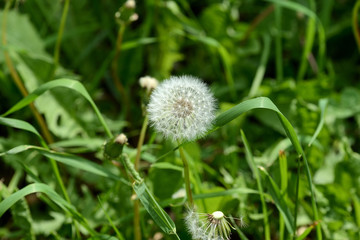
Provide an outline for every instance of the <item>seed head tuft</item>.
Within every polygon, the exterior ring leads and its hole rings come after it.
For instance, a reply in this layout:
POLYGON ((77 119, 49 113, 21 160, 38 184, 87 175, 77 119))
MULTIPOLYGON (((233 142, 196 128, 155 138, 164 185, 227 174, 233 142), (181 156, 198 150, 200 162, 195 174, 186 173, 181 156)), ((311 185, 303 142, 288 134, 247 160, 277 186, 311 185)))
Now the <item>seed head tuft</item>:
POLYGON ((153 92, 150 97, 150 101, 147 108, 151 125, 159 132, 163 134, 166 138, 170 138, 175 141, 191 141, 203 136, 209 129, 215 116, 215 100, 212 94, 206 85, 200 79, 190 76, 182 76, 178 77, 174 76, 169 79, 162 82, 153 92))
POLYGON ((211 214, 197 213, 193 207, 187 210, 187 214, 185 218, 185 222, 188 230, 191 234, 193 239, 204 240, 230 240, 231 228, 235 229, 228 221, 226 216, 220 211, 216 211, 211 214))

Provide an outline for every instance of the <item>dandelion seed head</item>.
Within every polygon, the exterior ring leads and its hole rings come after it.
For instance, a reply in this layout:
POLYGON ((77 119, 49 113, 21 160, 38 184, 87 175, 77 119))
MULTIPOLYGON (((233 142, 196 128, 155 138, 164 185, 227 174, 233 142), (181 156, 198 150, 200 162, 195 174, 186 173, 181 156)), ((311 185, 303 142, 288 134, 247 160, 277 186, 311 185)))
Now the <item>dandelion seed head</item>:
POLYGON ((169 79, 164 81, 153 91, 147 108, 151 124, 157 131, 163 134, 165 138, 170 138, 175 141, 191 141, 203 136, 209 129, 215 116, 215 100, 212 94, 206 85, 200 79, 190 76, 184 76, 176 77, 174 76, 169 79))
POLYGON ((189 209, 185 218, 185 222, 188 230, 191 234, 193 239, 206 240, 230 240, 231 228, 233 228, 230 223, 226 220, 226 216, 220 211, 216 211, 211 214, 205 214, 197 213, 195 208, 189 209))

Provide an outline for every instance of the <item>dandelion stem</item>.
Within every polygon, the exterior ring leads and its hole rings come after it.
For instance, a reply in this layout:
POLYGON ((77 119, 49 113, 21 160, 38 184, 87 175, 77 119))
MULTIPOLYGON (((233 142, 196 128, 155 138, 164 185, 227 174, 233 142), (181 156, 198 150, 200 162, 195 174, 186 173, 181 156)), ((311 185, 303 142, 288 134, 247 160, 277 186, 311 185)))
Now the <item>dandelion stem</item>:
POLYGON ((137 170, 139 169, 139 165, 141 153, 141 149, 144 142, 145 134, 147 129, 148 121, 148 116, 146 115, 144 119, 140 134, 139 141, 138 139, 137 151, 134 166, 136 171, 137 170))
POLYGON ((179 150, 181 158, 183 162, 184 170, 184 176, 187 198, 188 202, 191 207, 194 205, 191 189, 190 184, 190 172, 188 162, 186 158, 184 153, 183 148, 182 146, 179 146, 179 150))

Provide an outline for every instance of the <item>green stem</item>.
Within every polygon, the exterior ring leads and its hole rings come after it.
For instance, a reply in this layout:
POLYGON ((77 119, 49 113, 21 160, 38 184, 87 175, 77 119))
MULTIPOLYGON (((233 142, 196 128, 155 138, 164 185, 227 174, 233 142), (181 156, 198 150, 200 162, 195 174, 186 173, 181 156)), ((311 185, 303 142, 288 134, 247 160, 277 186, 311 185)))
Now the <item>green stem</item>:
MULTIPOLYGON (((288 178, 287 171, 288 173, 287 164, 287 159, 285 153, 282 151, 280 151, 279 156, 280 175, 281 179, 281 194, 283 195, 284 199, 287 199, 287 192, 288 178)), ((280 219, 279 226, 280 224, 279 230, 280 240, 284 240, 285 238, 285 224, 283 216, 280 213, 280 219)))
POLYGON ((315 196, 313 186, 311 174, 309 165, 306 157, 304 153, 303 156, 304 161, 305 165, 305 168, 309 186, 310 188, 312 204, 312 208, 314 213, 314 217, 316 226, 317 238, 318 240, 322 240, 322 236, 321 227, 319 220, 318 210, 317 209, 315 196))
POLYGON ((276 63, 276 74, 278 82, 283 80, 283 71, 282 52, 282 26, 282 10, 280 5, 279 4, 275 4, 275 24, 277 29, 277 33, 275 36, 275 43, 276 63))
POLYGON ((60 24, 57 38, 54 53, 54 66, 52 72, 50 76, 50 80, 55 74, 56 70, 59 63, 60 50, 62 38, 64 30, 68 12, 70 0, 65 0, 65 3, 62 14, 60 24))
MULTIPOLYGON (((148 123, 148 116, 146 115, 143 122, 137 147, 137 151, 134 166, 135 170, 138 171, 139 167, 141 153, 141 149, 144 142, 145 135, 148 123)), ((141 236, 140 217, 140 206, 139 201, 137 198, 134 202, 134 239, 137 240, 141 240, 141 236)))
POLYGON ((355 38, 358 48, 359 52, 360 50, 360 32, 358 24, 358 12, 360 8, 360 0, 358 0, 355 5, 353 9, 352 18, 352 26, 355 38))
POLYGON ((293 239, 295 240, 296 238, 297 220, 298 207, 299 199, 299 185, 300 181, 301 165, 301 158, 299 158, 298 161, 297 171, 296 186, 295 200, 294 217, 294 228, 293 239))
MULTIPOLYGON (((190 172, 188 162, 185 156, 183 149, 183 147, 181 146, 179 146, 179 150, 181 158, 183 162, 184 172, 184 177, 186 190, 187 198, 188 202, 191 207, 194 206, 194 205, 191 188, 190 181, 190 172)), ((180 145, 180 143, 178 144, 180 145)))
POLYGON ((146 115, 143 122, 142 126, 138 143, 137 147, 137 151, 134 165, 136 170, 140 169, 139 168, 140 159, 141 153, 141 149, 144 142, 145 134, 147 129, 148 121, 148 116, 146 115))
POLYGON ((263 214, 264 218, 264 222, 265 240, 270 240, 271 237, 270 232, 270 227, 268 217, 267 209, 265 200, 264 193, 258 168, 253 158, 253 156, 251 150, 244 132, 241 129, 241 136, 244 143, 245 148, 246 152, 246 158, 255 177, 257 182, 257 186, 260 193, 260 198, 262 206, 263 214))

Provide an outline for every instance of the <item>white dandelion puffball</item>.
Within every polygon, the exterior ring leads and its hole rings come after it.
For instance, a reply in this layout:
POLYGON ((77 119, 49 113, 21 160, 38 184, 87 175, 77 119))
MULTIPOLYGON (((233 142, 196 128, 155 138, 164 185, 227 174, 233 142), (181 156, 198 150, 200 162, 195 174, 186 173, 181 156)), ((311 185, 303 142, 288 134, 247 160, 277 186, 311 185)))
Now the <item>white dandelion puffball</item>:
POLYGON ((161 133, 167 138, 171 138, 175 141, 191 141, 204 135, 209 129, 215 116, 215 99, 205 83, 197 78, 190 76, 179 76, 181 77, 172 76, 170 79, 163 81, 153 92, 150 97, 150 101, 147 108, 148 113, 151 124, 156 130, 161 133))

